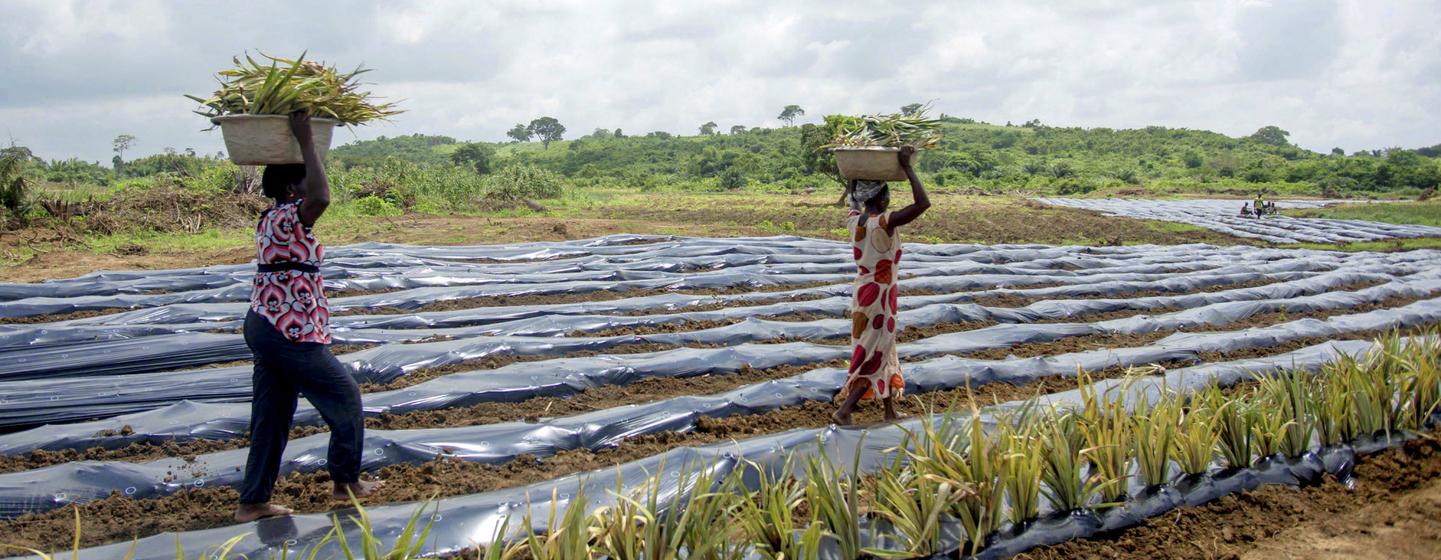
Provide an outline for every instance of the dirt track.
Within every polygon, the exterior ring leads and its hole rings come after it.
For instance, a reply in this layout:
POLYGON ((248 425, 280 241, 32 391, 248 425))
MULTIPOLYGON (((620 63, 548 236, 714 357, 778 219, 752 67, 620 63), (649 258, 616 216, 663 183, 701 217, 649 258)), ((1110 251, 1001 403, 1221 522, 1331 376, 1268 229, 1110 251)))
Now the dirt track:
MULTIPOLYGON (((470 309, 481 307, 499 307, 529 305, 546 305, 606 301, 628 298, 670 294, 680 294, 701 296, 714 295, 725 295, 758 292, 781 292, 833 285, 837 282, 812 282, 779 286, 754 287, 746 286, 718 289, 674 289, 662 288, 615 291, 602 291, 579 293, 489 296, 485 297, 452 299, 433 302, 419 307, 409 309, 394 307, 351 308, 335 313, 335 315, 403 314, 470 309)), ((756 301, 800 301, 827 296, 819 294, 812 296, 777 296, 773 298, 763 298, 756 301)), ((694 307, 686 307, 687 311, 700 310, 694 307)))

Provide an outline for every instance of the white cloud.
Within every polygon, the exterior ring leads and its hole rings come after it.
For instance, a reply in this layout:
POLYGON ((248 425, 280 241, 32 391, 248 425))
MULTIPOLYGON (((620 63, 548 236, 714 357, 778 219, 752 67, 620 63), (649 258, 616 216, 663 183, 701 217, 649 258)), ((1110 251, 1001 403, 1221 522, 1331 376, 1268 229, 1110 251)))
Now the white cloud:
POLYGON ((166 146, 214 151, 221 144, 179 96, 211 89, 210 74, 246 48, 293 54, 307 48, 312 56, 344 65, 366 63, 378 94, 405 98, 406 113, 392 123, 357 129, 362 137, 420 132, 498 141, 512 124, 543 115, 556 116, 577 136, 599 127, 691 133, 702 122, 771 126, 783 104, 799 103, 813 122, 826 113, 892 110, 908 102, 933 100, 938 111, 999 122, 1038 119, 1056 125, 1127 127, 1158 125, 1211 129, 1239 136, 1271 123, 1293 131, 1292 140, 1316 150, 1430 145, 1441 141, 1441 83, 1441 1, 1245 1, 907 2, 820 1, 783 3, 747 0, 705 2, 351 1, 332 4, 259 0, 238 11, 231 2, 85 1, 33 0, 5 3, 0 21, 0 127, 44 156, 109 160, 109 140, 122 131, 140 137, 139 152, 157 151, 166 146))

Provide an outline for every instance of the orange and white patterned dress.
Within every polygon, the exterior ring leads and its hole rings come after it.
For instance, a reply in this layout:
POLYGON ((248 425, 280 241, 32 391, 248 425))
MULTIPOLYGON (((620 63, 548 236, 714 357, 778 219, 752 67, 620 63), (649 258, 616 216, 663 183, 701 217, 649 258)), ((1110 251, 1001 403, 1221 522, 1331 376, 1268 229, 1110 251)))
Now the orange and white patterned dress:
POLYGON ((888 233, 886 228, 891 212, 875 216, 852 210, 848 222, 854 256, 858 269, 851 308, 853 353, 843 395, 853 390, 864 389, 862 400, 900 397, 904 389, 896 348, 898 281, 898 268, 901 257, 899 235, 888 233))

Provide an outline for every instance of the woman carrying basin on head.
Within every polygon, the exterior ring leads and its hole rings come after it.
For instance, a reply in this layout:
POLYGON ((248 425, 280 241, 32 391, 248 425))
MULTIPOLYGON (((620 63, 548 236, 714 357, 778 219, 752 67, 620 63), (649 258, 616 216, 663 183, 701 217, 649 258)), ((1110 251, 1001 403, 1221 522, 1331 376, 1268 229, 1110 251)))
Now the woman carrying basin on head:
POLYGON ((324 260, 324 248, 311 229, 329 205, 329 186, 323 163, 319 160, 311 136, 309 117, 298 113, 290 117, 290 127, 302 151, 304 164, 267 165, 262 176, 263 192, 275 202, 260 217, 255 233, 258 267, 243 332, 254 359, 252 407, 250 426, 251 444, 235 519, 242 522, 292 513, 288 508, 270 503, 300 393, 305 395, 329 426, 331 435, 326 463, 333 482, 332 495, 339 500, 370 495, 379 484, 359 481, 363 427, 360 392, 356 382, 330 351, 329 309, 318 267, 324 260))
POLYGON ((858 272, 850 311, 852 322, 851 341, 853 350, 848 377, 841 392, 843 400, 833 417, 837 424, 848 425, 855 407, 860 400, 882 400, 886 421, 899 419, 893 403, 904 390, 896 349, 898 281, 901 250, 897 229, 912 222, 930 207, 928 197, 912 166, 915 149, 905 145, 899 153, 900 163, 911 186, 914 202, 898 211, 889 211, 889 191, 886 182, 852 180, 848 226, 858 272))

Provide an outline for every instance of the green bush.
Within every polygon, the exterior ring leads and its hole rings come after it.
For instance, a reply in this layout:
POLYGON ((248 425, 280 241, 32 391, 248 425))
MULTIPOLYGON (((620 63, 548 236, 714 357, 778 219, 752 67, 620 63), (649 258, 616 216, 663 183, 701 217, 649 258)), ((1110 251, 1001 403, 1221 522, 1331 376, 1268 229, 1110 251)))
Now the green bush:
POLYGON ((193 155, 177 153, 162 153, 140 158, 123 164, 121 168, 121 174, 125 177, 143 177, 167 173, 186 177, 199 175, 206 166, 215 165, 215 161, 202 158, 193 155))
POLYGON ((333 189, 343 194, 342 200, 356 200, 369 196, 374 196, 404 210, 414 209, 429 212, 463 211, 472 208, 475 202, 485 191, 484 178, 468 168, 459 167, 448 163, 436 164, 417 163, 396 158, 388 158, 375 167, 364 166, 331 170, 330 175, 333 189))
POLYGON ((729 190, 734 190, 744 188, 747 184, 747 179, 743 173, 739 170, 734 168, 729 168, 720 174, 719 179, 719 186, 724 189, 729 190))
POLYGON ((43 176, 46 181, 69 185, 85 184, 108 185, 115 175, 112 170, 94 163, 83 161, 76 158, 71 158, 67 160, 56 160, 44 165, 44 171, 43 176))
POLYGON ((358 214, 366 216, 398 216, 403 212, 392 203, 384 199, 373 195, 369 195, 359 199, 353 203, 358 214))
POLYGON ((259 192, 259 171, 245 171, 240 167, 228 161, 223 161, 205 168, 196 176, 182 179, 182 183, 186 187, 199 192, 217 194, 235 192, 259 192))
POLYGON ((1074 195, 1090 193, 1096 190, 1096 186, 1092 184, 1072 179, 1067 179, 1058 183, 1056 191, 1059 195, 1074 195))
POLYGON ((565 179, 557 174, 532 164, 519 164, 505 167, 487 177, 484 184, 484 192, 486 197, 494 200, 509 201, 556 198, 562 195, 565 187, 565 179))
POLYGON ((31 196, 29 192, 29 184, 26 174, 26 169, 31 160, 31 153, 27 148, 13 146, 0 151, 0 210, 5 211, 0 217, 0 226, 8 227, 12 222, 17 223, 24 222, 31 207, 31 196))

